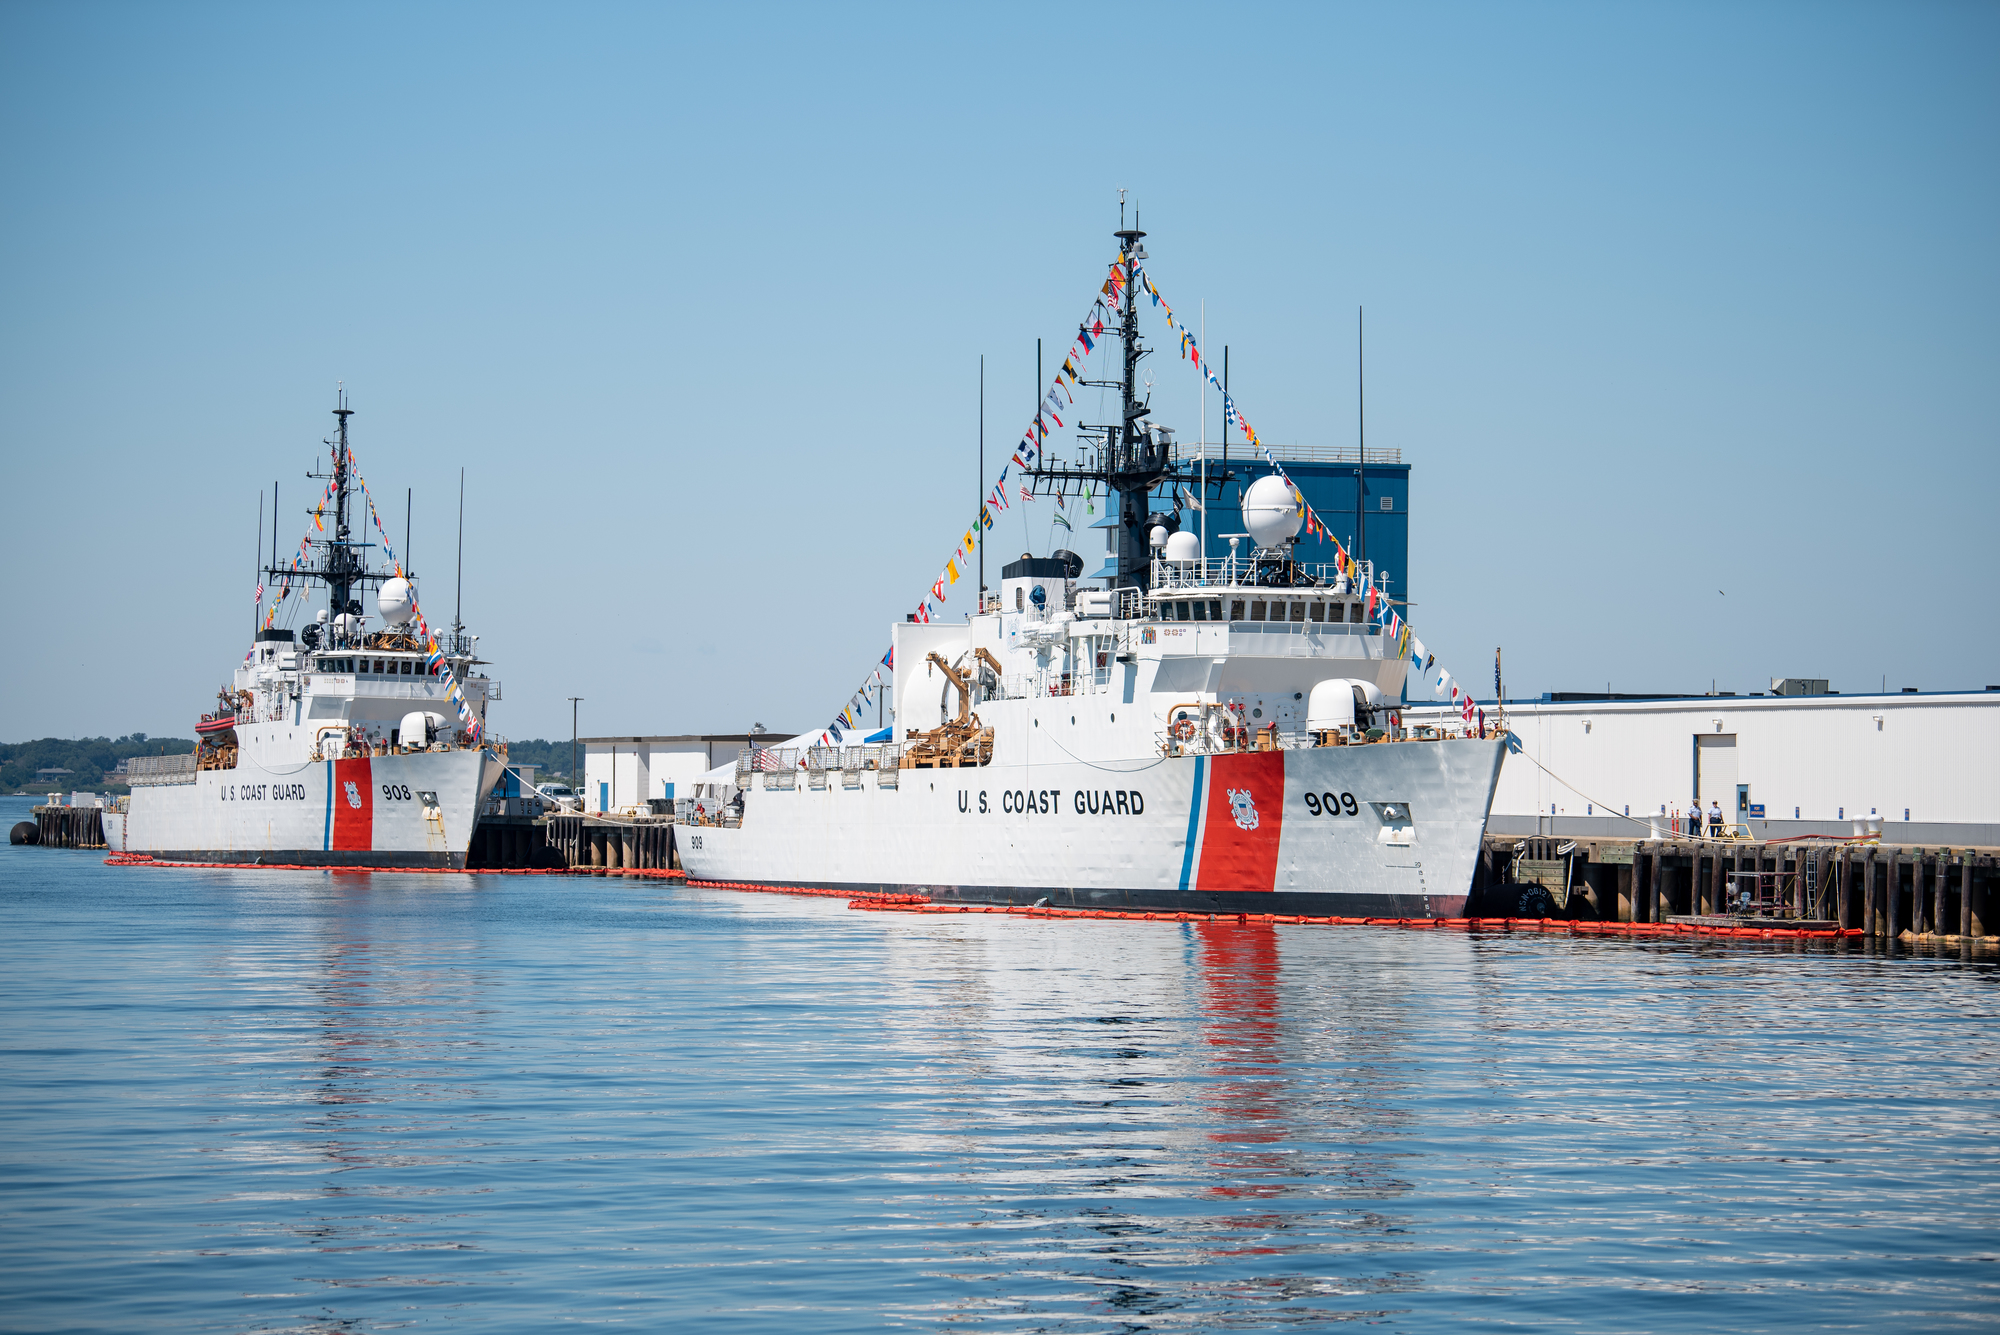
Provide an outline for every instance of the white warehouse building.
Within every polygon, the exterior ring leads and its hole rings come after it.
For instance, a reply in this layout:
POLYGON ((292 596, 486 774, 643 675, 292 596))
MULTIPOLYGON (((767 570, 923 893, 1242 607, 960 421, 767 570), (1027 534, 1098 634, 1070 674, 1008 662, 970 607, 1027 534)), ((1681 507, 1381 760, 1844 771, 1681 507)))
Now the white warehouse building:
MULTIPOLYGON (((1642 700, 1554 698, 1505 704, 1505 722, 1521 744, 1503 766, 1488 828, 1494 834, 1646 838, 1674 812, 1718 804, 1729 823, 1746 825, 1759 840, 1811 834, 1852 836, 1878 821, 1883 842, 1903 845, 2000 846, 2000 690, 1921 694, 1713 696, 1642 700)), ((1402 711, 1405 724, 1438 722, 1449 710, 1413 703, 1402 711)), ((1483 702, 1489 725, 1497 716, 1493 703, 1483 702)))
POLYGON ((583 808, 588 813, 645 808, 649 802, 671 802, 677 795, 685 798, 707 770, 735 760, 742 748, 755 744, 770 745, 776 734, 751 734, 595 737, 577 739, 583 752, 583 808))

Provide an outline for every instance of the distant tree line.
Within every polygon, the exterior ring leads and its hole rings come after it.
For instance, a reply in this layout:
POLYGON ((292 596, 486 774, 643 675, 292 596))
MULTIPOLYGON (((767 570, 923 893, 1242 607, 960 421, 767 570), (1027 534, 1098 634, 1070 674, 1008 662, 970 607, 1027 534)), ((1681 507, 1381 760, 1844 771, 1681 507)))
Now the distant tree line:
MULTIPOLYGON (((536 740, 510 741, 508 759, 510 763, 537 766, 537 782, 545 779, 568 782, 571 765, 571 742, 567 739, 553 741, 536 740)), ((579 743, 577 747, 577 763, 582 764, 583 746, 579 743)))
MULTIPOLYGON (((119 762, 130 757, 187 754, 195 750, 193 739, 149 737, 141 732, 116 738, 45 739, 13 744, 0 744, 0 793, 44 793, 54 791, 124 792, 126 786, 105 776, 114 772, 119 762), (66 768, 68 774, 38 779, 37 770, 66 768)), ((571 759, 570 740, 548 741, 537 739, 510 742, 509 759, 512 763, 537 766, 537 778, 567 782, 571 759)))
POLYGON ((130 757, 187 754, 195 750, 193 739, 149 737, 141 732, 116 738, 43 739, 13 744, 0 743, 0 790, 9 793, 63 791, 121 791, 124 785, 107 781, 106 775, 115 771, 119 762, 130 757), (38 779, 38 769, 67 769, 71 774, 38 779))

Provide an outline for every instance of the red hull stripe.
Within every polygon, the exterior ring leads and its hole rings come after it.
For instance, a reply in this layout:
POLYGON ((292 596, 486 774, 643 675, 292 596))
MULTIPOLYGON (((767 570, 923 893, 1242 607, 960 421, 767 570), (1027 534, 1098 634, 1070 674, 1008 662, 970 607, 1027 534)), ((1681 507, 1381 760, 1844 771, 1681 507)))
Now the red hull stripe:
POLYGON ((1283 815, 1285 752, 1274 751, 1212 756, 1206 794, 1207 809, 1199 858, 1197 888, 1202 891, 1274 891, 1283 815))
POLYGON ((331 848, 335 850, 373 850, 372 828, 373 802, 372 765, 370 757, 334 761, 332 804, 333 815, 331 848))

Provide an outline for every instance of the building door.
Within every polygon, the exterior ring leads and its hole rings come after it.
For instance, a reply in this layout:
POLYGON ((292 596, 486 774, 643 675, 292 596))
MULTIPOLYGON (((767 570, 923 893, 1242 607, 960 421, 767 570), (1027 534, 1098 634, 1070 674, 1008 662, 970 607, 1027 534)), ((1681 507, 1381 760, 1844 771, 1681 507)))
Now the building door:
POLYGON ((1697 793, 1704 818, 1709 814, 1712 804, 1721 810, 1726 821, 1736 822, 1737 778, 1737 737, 1733 734, 1702 734, 1696 736, 1697 793))

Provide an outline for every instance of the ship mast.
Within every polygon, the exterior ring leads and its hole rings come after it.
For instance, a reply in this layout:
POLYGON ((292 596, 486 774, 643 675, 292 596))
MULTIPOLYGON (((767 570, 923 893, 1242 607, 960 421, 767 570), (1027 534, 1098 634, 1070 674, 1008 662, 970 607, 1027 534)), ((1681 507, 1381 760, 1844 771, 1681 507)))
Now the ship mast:
MULTIPOLYGON (((387 574, 369 570, 364 551, 373 544, 354 539, 353 529, 362 517, 350 513, 351 490, 356 486, 348 439, 348 420, 356 411, 347 406, 343 389, 332 412, 337 418, 336 437, 323 441, 331 451, 333 468, 326 474, 308 472, 307 477, 330 480, 331 532, 327 537, 312 539, 312 545, 323 550, 323 557, 312 565, 280 566, 275 558, 266 572, 273 581, 322 580, 327 587, 329 616, 334 618, 363 611, 358 594, 362 587, 378 586, 389 578, 387 574)), ((408 577, 414 579, 414 572, 406 571, 408 577)))
POLYGON ((1123 367, 1121 390, 1122 433, 1114 439, 1114 478, 1110 481, 1120 497, 1119 571, 1115 586, 1144 586, 1148 579, 1150 551, 1145 530, 1150 493, 1159 480, 1152 455, 1151 439, 1140 421, 1151 410, 1138 399, 1137 363, 1145 353, 1138 340, 1138 242, 1146 234, 1135 227, 1117 231, 1125 272, 1125 301, 1120 327, 1123 367))
POLYGON ((334 444, 334 463, 332 476, 335 504, 335 534, 328 551, 326 573, 331 611, 336 616, 350 611, 352 585, 361 565, 351 546, 348 512, 349 465, 348 444, 348 419, 354 412, 346 406, 343 390, 334 413, 338 420, 337 440, 334 444))
POLYGON ((1111 587, 1145 588, 1149 582, 1151 553, 1146 530, 1151 492, 1175 470, 1167 449, 1143 424, 1151 409, 1141 398, 1137 370, 1139 361, 1151 351, 1140 344, 1138 326, 1139 267, 1144 254, 1140 241, 1147 234, 1135 227, 1124 227, 1121 208, 1121 226, 1114 234, 1121 244, 1118 266, 1124 274, 1124 305, 1117 325, 1123 360, 1118 381, 1083 381, 1079 384, 1119 390, 1121 411, 1118 422, 1106 424, 1078 423, 1078 435, 1095 439, 1098 446, 1096 466, 1070 464, 1043 459, 1037 467, 1023 470, 1037 492, 1067 491, 1071 485, 1089 481, 1103 482, 1116 509, 1116 574, 1110 580, 1111 587))

